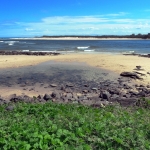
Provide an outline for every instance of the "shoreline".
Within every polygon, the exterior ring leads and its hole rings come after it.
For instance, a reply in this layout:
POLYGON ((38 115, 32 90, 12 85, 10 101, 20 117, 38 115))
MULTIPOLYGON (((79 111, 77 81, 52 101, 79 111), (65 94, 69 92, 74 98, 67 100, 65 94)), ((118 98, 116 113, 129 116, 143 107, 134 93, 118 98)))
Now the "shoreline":
POLYGON ((134 38, 85 38, 71 37, 60 37, 56 38, 10 38, 8 39, 22 40, 150 40, 150 39, 146 39, 134 38))

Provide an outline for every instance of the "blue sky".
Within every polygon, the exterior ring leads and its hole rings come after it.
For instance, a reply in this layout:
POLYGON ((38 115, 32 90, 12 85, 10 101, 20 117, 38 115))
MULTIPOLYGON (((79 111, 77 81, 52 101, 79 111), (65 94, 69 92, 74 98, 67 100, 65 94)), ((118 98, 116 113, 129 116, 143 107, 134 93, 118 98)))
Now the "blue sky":
POLYGON ((0 0, 0 37, 30 37, 46 35, 125 35, 134 33, 135 34, 141 33, 144 34, 150 33, 150 0, 0 0))

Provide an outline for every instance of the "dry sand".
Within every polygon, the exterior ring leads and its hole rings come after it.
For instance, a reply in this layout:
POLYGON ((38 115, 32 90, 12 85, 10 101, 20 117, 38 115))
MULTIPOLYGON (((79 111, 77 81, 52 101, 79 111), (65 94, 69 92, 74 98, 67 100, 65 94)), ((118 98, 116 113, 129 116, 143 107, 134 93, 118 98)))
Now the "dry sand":
POLYGON ((57 56, 35 56, 19 55, 4 55, 0 56, 0 68, 12 68, 24 66, 36 65, 36 64, 47 61, 52 59, 54 59, 52 58, 57 56))
POLYGON ((150 58, 147 58, 135 56, 116 55, 110 54, 89 54, 77 53, 73 53, 71 54, 67 54, 55 56, 25 56, 21 55, 13 56, 0 56, 0 68, 7 68, 12 67, 10 68, 23 66, 34 65, 43 62, 51 60, 58 61, 65 61, 70 63, 73 62, 85 62, 90 65, 92 66, 99 67, 113 71, 119 74, 124 71, 135 71, 132 69, 135 69, 137 65, 143 66, 142 67, 143 69, 146 74, 145 81, 148 82, 150 81, 150 75, 148 75, 147 72, 150 72, 150 58))

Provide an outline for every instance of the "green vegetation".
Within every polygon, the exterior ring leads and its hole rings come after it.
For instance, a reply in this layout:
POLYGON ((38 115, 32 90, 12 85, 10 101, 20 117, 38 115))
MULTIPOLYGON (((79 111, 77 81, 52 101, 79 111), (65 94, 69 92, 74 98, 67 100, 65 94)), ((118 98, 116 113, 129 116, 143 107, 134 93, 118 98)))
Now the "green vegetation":
POLYGON ((62 150, 89 150, 93 149, 108 150, 150 150, 150 109, 146 108, 122 108, 119 106, 110 106, 103 108, 95 108, 89 107, 73 104, 58 104, 50 102, 49 103, 41 104, 35 103, 37 104, 20 103, 14 104, 15 109, 8 111, 5 109, 7 105, 0 106, 0 149, 3 150, 47 150, 51 149, 62 150))
POLYGON ((63 38, 68 37, 75 38, 73 37, 84 38, 121 38, 119 39, 124 38, 131 38, 135 39, 133 38, 146 39, 150 39, 150 33, 146 34, 142 34, 138 33, 140 34, 135 35, 137 34, 125 35, 97 35, 93 36, 89 35, 64 35, 60 36, 62 35, 58 36, 55 36, 43 35, 42 38, 63 38))

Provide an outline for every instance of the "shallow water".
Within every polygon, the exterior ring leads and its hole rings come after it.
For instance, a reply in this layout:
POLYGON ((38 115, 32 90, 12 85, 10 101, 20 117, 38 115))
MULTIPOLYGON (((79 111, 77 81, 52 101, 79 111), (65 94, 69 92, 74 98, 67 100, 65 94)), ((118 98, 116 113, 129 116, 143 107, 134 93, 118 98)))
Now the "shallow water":
POLYGON ((40 51, 74 51, 79 52, 85 50, 93 50, 96 52, 104 52, 119 53, 131 51, 135 51, 137 53, 150 53, 150 40, 106 40, 22 40, 16 39, 18 40, 9 39, 5 39, 2 41, 1 39, 0 44, 0 50, 21 50, 40 51))
POLYGON ((0 82, 0 86, 12 86, 18 84, 22 84, 27 82, 29 85, 33 85, 37 83, 45 83, 43 84, 50 83, 48 84, 54 83, 61 84, 67 82, 73 83, 77 83, 89 81, 94 82, 99 82, 103 80, 110 80, 115 81, 118 77, 118 75, 114 73, 107 70, 89 66, 87 64, 83 63, 73 62, 73 63, 48 61, 34 66, 20 67, 21 68, 0 69, 0 77, 1 75, 0 82))

